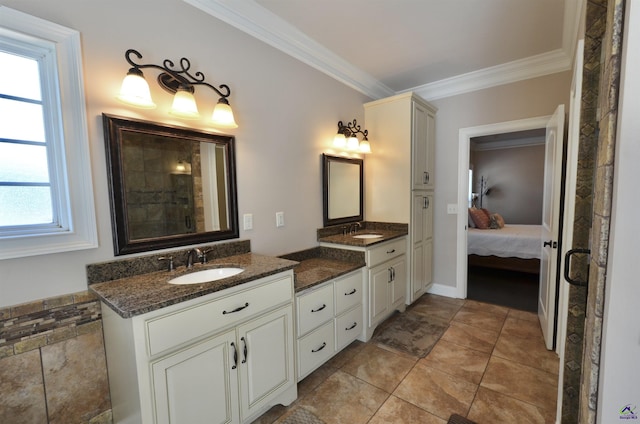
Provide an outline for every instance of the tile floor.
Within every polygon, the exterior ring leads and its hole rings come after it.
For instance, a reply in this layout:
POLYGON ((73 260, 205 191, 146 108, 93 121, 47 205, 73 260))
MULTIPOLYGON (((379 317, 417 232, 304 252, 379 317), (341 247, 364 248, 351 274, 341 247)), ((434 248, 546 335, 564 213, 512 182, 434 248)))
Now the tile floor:
POLYGON ((292 416, 308 416, 310 412, 327 424, 341 423, 356 424, 406 423, 445 424, 451 414, 456 413, 480 424, 511 423, 555 423, 558 359, 555 353, 546 351, 536 314, 475 301, 425 295, 411 306, 412 312, 422 314, 436 321, 448 323, 448 328, 425 358, 416 357, 373 342, 364 343, 356 341, 298 384, 298 400, 288 407, 276 406, 255 421, 255 424, 304 422, 317 423, 315 419, 294 420, 292 416))

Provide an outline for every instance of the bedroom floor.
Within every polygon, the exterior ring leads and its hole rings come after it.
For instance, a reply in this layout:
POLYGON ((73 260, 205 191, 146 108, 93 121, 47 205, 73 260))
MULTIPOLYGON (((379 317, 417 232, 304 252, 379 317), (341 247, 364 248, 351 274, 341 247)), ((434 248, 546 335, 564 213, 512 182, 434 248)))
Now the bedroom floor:
POLYGON ((446 329, 426 356, 415 356, 376 342, 376 335, 367 343, 356 341, 298 384, 298 398, 290 407, 276 406, 253 423, 272 424, 407 423, 446 424, 451 414, 455 413, 481 424, 522 422, 535 423, 553 423, 555 419, 558 370, 558 359, 556 354, 545 349, 536 314, 477 301, 425 295, 404 312, 421 314, 431 322, 443 325, 446 329))
POLYGON ((539 280, 539 274, 534 274, 474 266, 468 267, 467 290, 467 297, 470 299, 500 305, 516 309, 533 312, 537 312, 539 280))

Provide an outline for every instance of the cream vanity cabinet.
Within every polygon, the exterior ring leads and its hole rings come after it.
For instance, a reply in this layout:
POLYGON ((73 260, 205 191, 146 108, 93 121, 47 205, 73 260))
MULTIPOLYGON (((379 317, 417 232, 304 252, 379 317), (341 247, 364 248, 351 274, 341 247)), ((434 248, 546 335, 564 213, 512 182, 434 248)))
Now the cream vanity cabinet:
POLYGON ((415 94, 410 92, 364 104, 365 126, 370 133, 375 135, 376 148, 381 153, 369 156, 365 162, 366 195, 365 213, 367 220, 382 222, 407 222, 409 226, 409 267, 410 273, 407 282, 407 304, 412 303, 431 286, 433 240, 432 233, 424 229, 433 227, 433 191, 435 187, 435 122, 436 108, 415 94), (425 201, 429 203, 425 209, 425 201))
POLYGON ((357 338, 364 339, 364 327, 363 300, 364 296, 363 283, 363 268, 345 275, 300 292, 296 294, 297 338, 298 381, 301 380, 357 338))
POLYGON ((248 423, 276 403, 290 404, 297 396, 294 353, 293 278, 292 270, 270 276, 124 320, 103 303, 103 322, 114 419, 115 423, 195 424, 200 423, 248 423))

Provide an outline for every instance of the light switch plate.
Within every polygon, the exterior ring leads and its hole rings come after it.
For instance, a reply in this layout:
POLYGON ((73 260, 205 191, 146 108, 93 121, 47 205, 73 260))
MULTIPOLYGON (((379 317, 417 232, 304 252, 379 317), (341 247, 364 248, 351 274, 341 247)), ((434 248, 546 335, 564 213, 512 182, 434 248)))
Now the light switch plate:
POLYGON ((458 205, 456 204, 447 204, 447 213, 450 214, 457 214, 458 212, 458 205))
POLYGON ((276 227, 283 227, 284 225, 284 212, 276 212, 276 227))
POLYGON ((252 214, 244 214, 243 217, 243 226, 244 230, 252 230, 253 228, 253 218, 252 214))

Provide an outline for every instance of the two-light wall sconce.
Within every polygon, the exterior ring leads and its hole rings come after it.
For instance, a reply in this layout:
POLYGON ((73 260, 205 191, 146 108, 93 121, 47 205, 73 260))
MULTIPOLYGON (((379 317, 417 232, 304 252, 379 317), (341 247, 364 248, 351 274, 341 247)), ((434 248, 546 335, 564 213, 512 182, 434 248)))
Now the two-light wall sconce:
POLYGON ((360 125, 358 125, 355 118, 353 122, 349 122, 345 126, 342 121, 338 121, 338 131, 334 139, 333 144, 334 147, 339 149, 357 153, 367 154, 371 153, 371 148, 368 139, 368 132, 366 129, 362 130, 360 125), (358 141, 357 134, 362 134, 362 141, 358 141))
POLYGON ((132 66, 124 79, 117 99, 124 103, 141 108, 151 109, 157 107, 151 98, 149 86, 144 77, 141 69, 150 68, 162 71, 157 77, 158 85, 175 96, 169 113, 174 116, 185 119, 198 119, 200 116, 193 93, 196 85, 204 85, 215 91, 221 97, 213 110, 211 119, 214 127, 221 128, 238 128, 232 110, 227 99, 230 95, 230 88, 225 84, 220 85, 219 89, 204 81, 205 77, 202 72, 197 72, 193 75, 189 72, 191 65, 187 58, 181 58, 179 64, 181 69, 177 69, 171 60, 165 59, 161 65, 151 64, 138 64, 130 56, 135 55, 138 59, 142 59, 142 55, 134 49, 128 49, 125 54, 125 59, 132 66))

